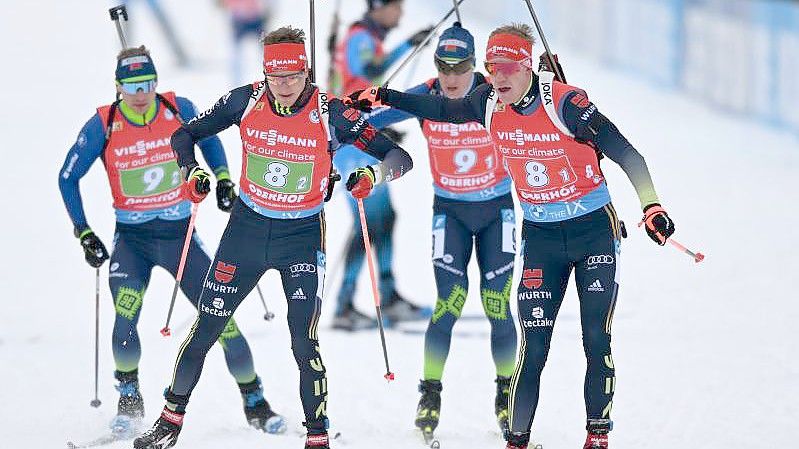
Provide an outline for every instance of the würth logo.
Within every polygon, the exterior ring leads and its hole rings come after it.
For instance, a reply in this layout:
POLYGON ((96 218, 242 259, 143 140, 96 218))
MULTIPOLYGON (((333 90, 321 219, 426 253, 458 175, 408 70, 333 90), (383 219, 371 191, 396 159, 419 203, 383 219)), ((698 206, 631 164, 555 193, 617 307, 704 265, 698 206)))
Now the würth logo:
POLYGON ((529 289, 537 289, 541 287, 543 283, 543 269, 526 269, 523 271, 522 282, 524 286, 529 289))
POLYGON ((214 272, 214 276, 217 281, 224 284, 231 282, 234 276, 237 267, 232 264, 228 264, 221 261, 218 261, 214 272))

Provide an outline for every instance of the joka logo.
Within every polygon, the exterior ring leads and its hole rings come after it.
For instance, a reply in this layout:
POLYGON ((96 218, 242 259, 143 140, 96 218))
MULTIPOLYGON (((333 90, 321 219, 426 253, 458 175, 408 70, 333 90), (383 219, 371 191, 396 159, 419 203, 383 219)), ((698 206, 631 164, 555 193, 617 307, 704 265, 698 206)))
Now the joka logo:
POLYGON ((593 283, 588 286, 587 291, 592 292, 604 292, 605 290, 598 278, 593 283))
POLYGON ((214 277, 218 282, 226 284, 232 281, 237 267, 232 264, 228 264, 218 260, 214 273, 214 277))
POLYGON ((522 282, 524 286, 529 289, 537 289, 541 287, 543 283, 543 269, 526 269, 523 271, 522 282))
POLYGON ((293 300, 303 300, 307 299, 306 295, 301 287, 299 287, 293 294, 291 298, 293 300))

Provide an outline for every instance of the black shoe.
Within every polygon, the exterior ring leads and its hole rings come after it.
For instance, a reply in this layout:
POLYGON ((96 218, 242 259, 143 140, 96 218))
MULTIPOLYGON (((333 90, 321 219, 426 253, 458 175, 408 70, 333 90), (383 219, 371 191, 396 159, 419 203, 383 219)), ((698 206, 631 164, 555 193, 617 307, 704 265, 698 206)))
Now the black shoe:
POLYGON ((286 432, 287 428, 284 418, 273 411, 264 397, 260 379, 257 377, 253 382, 246 384, 239 384, 241 394, 244 405, 244 411, 246 419, 250 426, 267 433, 274 434, 281 434, 286 432))
POLYGON ((509 433, 507 442, 506 449, 527 449, 529 444, 530 434, 528 433, 509 433))
POLYGON ((381 306, 384 317, 390 322, 394 323, 402 321, 428 320, 433 313, 430 308, 417 306, 403 298, 395 291, 389 299, 381 306))
POLYGON ((328 433, 326 432, 322 433, 313 433, 315 434, 308 433, 306 437, 305 449, 330 449, 328 433))
POLYGON ((137 371, 125 373, 117 371, 114 376, 120 383, 115 387, 120 394, 118 405, 118 412, 109 425, 114 435, 121 439, 127 439, 131 438, 136 434, 139 427, 144 416, 144 409, 143 398, 139 390, 137 371))
POLYGON ((374 319, 360 312, 352 307, 348 307, 341 313, 336 315, 333 320, 332 328, 350 331, 356 331, 366 329, 371 329, 377 327, 377 321, 374 319))
POLYGON ((134 449, 166 449, 175 446, 182 427, 184 413, 180 413, 174 412, 165 407, 160 416, 154 424, 153 427, 134 440, 134 449))
POLYGON ((495 381, 496 383, 495 414, 499 425, 504 437, 507 439, 510 432, 508 419, 509 415, 508 407, 509 401, 509 396, 510 378, 498 376, 495 381))
POLYGON ((438 425, 441 405, 441 400, 440 393, 442 390, 442 385, 440 381, 428 381, 424 380, 420 382, 419 391, 422 395, 418 404, 415 422, 416 427, 428 434, 433 432, 438 425))

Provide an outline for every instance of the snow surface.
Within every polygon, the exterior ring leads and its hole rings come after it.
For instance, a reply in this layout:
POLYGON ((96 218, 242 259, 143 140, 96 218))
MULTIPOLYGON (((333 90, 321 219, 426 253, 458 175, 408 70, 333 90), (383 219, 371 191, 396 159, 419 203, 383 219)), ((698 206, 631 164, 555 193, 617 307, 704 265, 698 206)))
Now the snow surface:
MULTIPOLYGON (((799 319, 795 230, 799 214, 789 198, 799 166, 799 145, 794 137, 713 111, 688 97, 665 92, 560 49, 571 82, 584 88, 647 158, 662 200, 677 224, 676 238, 708 255, 701 266, 670 248, 655 247, 634 224, 640 217, 636 196, 620 169, 608 161, 604 164, 618 209, 632 235, 623 243, 622 287, 614 325, 614 359, 619 370, 611 442, 613 448, 796 448, 794 427, 799 417, 799 357, 795 327, 799 319)), ((113 100, 113 67, 118 44, 104 1, 27 1, 0 5, 0 84, 6 106, 0 126, 7 166, 0 181, 4 257, 0 263, 4 293, 0 321, 0 448, 62 448, 67 440, 84 441, 102 433, 115 410, 110 340, 113 312, 103 270, 100 409, 88 407, 93 391, 94 273, 84 263, 58 194, 56 176, 67 149, 96 106, 113 100)), ((329 413, 334 430, 343 434, 333 447, 394 449, 420 446, 412 427, 423 358, 421 324, 387 334, 395 383, 385 384, 377 332, 344 334, 321 329, 322 352, 330 380, 329 413)), ((260 282, 278 319, 266 324, 257 297, 250 297, 235 315, 251 346, 270 401, 291 423, 289 436, 268 436, 246 428, 236 387, 225 370, 221 349, 213 348, 191 403, 179 448, 254 447, 301 448, 297 371, 290 352, 283 295, 273 271, 260 282)), ((140 12, 134 42, 144 41, 154 50, 163 90, 175 89, 205 108, 228 89, 226 20, 210 1, 164 1, 195 63, 190 71, 178 67, 141 1, 130 10, 140 12)), ((486 321, 474 320, 458 324, 444 380, 442 419, 438 434, 444 448, 503 448, 493 418, 493 374, 486 321)), ((543 384, 533 437, 551 448, 579 448, 585 435, 582 396, 583 362, 576 297, 572 288, 560 314, 543 384)), ((402 294, 432 307, 435 296, 429 255, 432 194, 422 137, 410 122, 407 146, 416 156, 416 169, 392 187, 399 215, 396 233, 396 273, 402 294)), ((173 282, 163 270, 154 273, 139 327, 144 349, 140 376, 150 424, 162 406, 162 393, 193 311, 183 298, 177 304, 172 339, 159 336, 173 282)), ((81 184, 86 210, 94 230, 110 245, 114 226, 105 172, 96 165, 81 184)), ((407 0, 408 15, 390 42, 434 21, 449 3, 407 0)), ((350 221, 340 194, 328 208, 330 261, 337 262, 350 221)), ((197 219, 200 235, 213 250, 227 219, 206 200, 197 219)), ((283 0, 273 23, 307 25, 307 3, 283 0)), ((328 57, 323 49, 333 2, 318 2, 320 79, 324 77, 328 57)), ((234 173, 240 162, 237 130, 222 134, 234 173)), ((413 78, 400 74, 396 86, 433 75, 427 51, 413 78)), ((466 7, 463 12, 482 49, 491 24, 473 22, 466 7)), ((361 0, 344 0, 343 19, 346 23, 361 13, 361 0)), ((337 279, 332 274, 322 324, 331 318, 337 279)), ((365 311, 372 307, 364 270, 357 303, 365 311)), ((257 80, 259 51, 253 43, 248 71, 257 80)), ((481 315, 478 296, 472 291, 465 315, 481 315)), ((131 447, 129 441, 108 447, 131 447)))

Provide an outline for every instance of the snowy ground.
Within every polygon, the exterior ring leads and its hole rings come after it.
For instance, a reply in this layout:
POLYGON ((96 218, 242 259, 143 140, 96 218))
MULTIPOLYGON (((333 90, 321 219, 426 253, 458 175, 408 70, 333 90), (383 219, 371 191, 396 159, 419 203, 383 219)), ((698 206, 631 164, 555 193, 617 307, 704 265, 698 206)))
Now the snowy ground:
MULTIPOLYGON (((711 111, 688 98, 664 92, 561 51, 571 83, 584 87, 646 157, 664 203, 677 225, 677 238, 704 251, 708 259, 699 266, 672 249, 655 247, 634 224, 640 215, 634 192, 618 167, 604 163, 621 217, 626 219, 631 236, 623 243, 622 288, 614 325, 614 357, 619 374, 611 444, 617 448, 664 448, 795 447, 794 425, 799 417, 799 361, 795 330, 799 309, 796 299, 797 244, 792 235, 799 213, 788 200, 799 165, 797 138, 711 111)), ((115 409, 110 342, 113 307, 102 276, 101 408, 92 410, 94 277, 83 261, 58 194, 56 176, 67 149, 97 105, 113 100, 113 70, 117 41, 102 0, 64 2, 34 0, 0 5, 0 84, 7 107, 0 125, 8 165, 1 179, 0 210, 4 210, 1 270, 5 295, 0 316, 0 424, 2 448, 61 448, 68 439, 86 440, 102 432, 115 409)), ((412 424, 422 360, 422 335, 389 331, 388 344, 396 381, 387 385, 382 378, 382 360, 376 331, 351 335, 322 329, 320 339, 330 379, 329 415, 341 438, 333 445, 357 449, 418 447, 412 424)), ((272 272, 261 283, 279 319, 264 323, 258 300, 252 296, 235 315, 249 339, 271 403, 289 419, 293 432, 285 437, 265 436, 245 428, 236 387, 225 370, 221 350, 214 348, 193 398, 179 448, 251 447, 301 448, 297 371, 290 353, 285 319, 285 300, 272 272)), ((492 415, 493 387, 487 323, 477 320, 459 323, 446 373, 440 438, 444 447, 502 448, 492 415)), ((191 71, 176 68, 160 33, 140 18, 135 39, 153 47, 163 90, 175 89, 205 108, 229 87, 226 65, 227 25, 210 1, 165 1, 196 64, 191 71)), ((582 395, 583 360, 575 295, 572 289, 561 312, 547 368, 533 434, 549 448, 578 448, 584 437, 582 395)), ((421 136, 410 123, 407 146, 416 156, 416 170, 395 185, 394 196, 400 216, 396 233, 396 269, 400 291, 419 303, 434 304, 434 281, 428 264, 430 208, 432 195, 421 136)), ((159 410, 177 349, 193 311, 181 298, 175 313, 176 336, 165 340, 158 333, 166 312, 172 281, 164 271, 154 273, 140 326, 144 349, 141 372, 149 425, 159 410)), ((97 165, 81 184, 90 224, 109 245, 114 221, 104 171, 97 165)), ((340 195, 328 209, 330 260, 337 261, 350 221, 340 195)), ((393 40, 436 20, 426 12, 443 10, 447 2, 406 1, 409 13, 393 40)), ((198 217, 200 236, 214 249, 227 219, 207 200, 198 217)), ((305 1, 284 1, 274 23, 307 24, 305 1)), ((240 161, 235 130, 223 134, 234 173, 240 161)), ((319 2, 320 48, 327 33, 331 2, 319 2)), ((356 17, 363 1, 346 0, 345 20, 356 17)), ((415 71, 418 82, 433 74, 426 58, 415 71)), ((490 25, 472 28, 482 49, 490 25)), ((358 303, 365 310, 372 303, 363 281, 358 303)), ((479 300, 472 294, 465 314, 480 315, 479 300)), ((258 49, 253 45, 250 73, 258 78, 258 49)), ((328 293, 323 323, 330 321, 334 296, 328 293)), ((327 55, 321 52, 319 74, 325 74, 327 55)))

